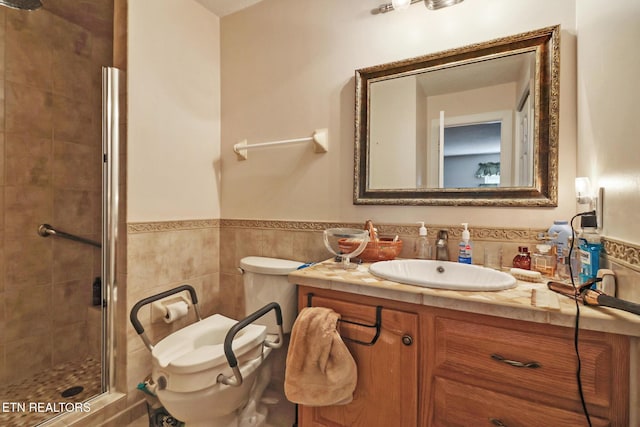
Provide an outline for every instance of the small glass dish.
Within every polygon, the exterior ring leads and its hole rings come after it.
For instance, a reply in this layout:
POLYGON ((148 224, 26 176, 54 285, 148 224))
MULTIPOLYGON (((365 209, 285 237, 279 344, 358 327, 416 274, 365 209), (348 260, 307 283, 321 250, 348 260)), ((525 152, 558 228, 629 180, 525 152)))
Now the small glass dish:
POLYGON ((350 263, 350 259, 359 255, 365 248, 369 240, 369 232, 366 230, 350 228, 331 228, 324 230, 323 237, 324 243, 327 249, 333 254, 340 257, 342 261, 341 268, 345 269, 355 269, 358 265, 350 263), (348 246, 344 245, 348 242, 348 246))

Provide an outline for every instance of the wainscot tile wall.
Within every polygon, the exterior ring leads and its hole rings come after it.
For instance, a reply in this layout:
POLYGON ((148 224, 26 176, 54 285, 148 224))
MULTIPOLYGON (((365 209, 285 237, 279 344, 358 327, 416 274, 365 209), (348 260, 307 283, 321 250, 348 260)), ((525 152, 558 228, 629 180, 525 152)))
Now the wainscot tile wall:
MULTIPOLYGON (((217 312, 223 311, 224 301, 219 292, 219 236, 220 232, 218 220, 184 221, 128 224, 127 231, 126 308, 126 316, 118 315, 119 321, 126 322, 126 328, 117 327, 121 331, 126 330, 126 354, 125 381, 129 404, 141 399, 142 395, 136 388, 137 384, 144 380, 151 372, 151 355, 131 325, 128 318, 131 309, 135 303, 144 298, 183 284, 189 284, 194 287, 198 296, 201 315, 205 317, 217 312)), ((191 311, 187 317, 169 325, 152 312, 151 304, 140 309, 139 317, 150 340, 155 343, 168 334, 183 327, 195 319, 194 315, 191 311)))
MULTIPOLYGON (((128 314, 133 304, 143 298, 185 283, 193 285, 198 293, 202 315, 207 316, 216 312, 235 318, 241 317, 244 311, 242 277, 239 267, 241 259, 246 256, 266 256, 306 262, 323 261, 331 256, 323 245, 322 231, 331 227, 350 227, 363 228, 364 223, 347 223, 222 219, 141 223, 128 223, 127 228, 127 270, 120 283, 126 283, 126 317, 120 314, 118 329, 126 332, 126 362, 120 364, 119 376, 126 384, 128 406, 132 406, 143 398, 135 386, 151 372, 151 353, 146 349, 128 321, 128 314)), ((623 242, 605 239, 605 264, 617 273, 620 297, 640 303, 640 269, 638 259, 640 248, 623 242)), ((502 245, 504 264, 509 265, 519 246, 524 245, 533 248, 538 241, 535 237, 545 229, 513 228, 505 229, 472 227, 471 234, 474 245, 474 263, 481 264, 485 248, 502 245)), ((416 225, 388 224, 375 224, 381 235, 398 235, 405 243, 400 257, 411 257, 413 244, 417 236, 416 225)), ((153 315, 149 307, 141 312, 140 317, 151 340, 155 342, 171 332, 184 326, 191 318, 168 325, 161 321, 152 321, 153 315)), ((449 251, 454 255, 460 236, 460 226, 427 224, 430 243, 434 242, 438 230, 445 229, 449 232, 449 251)))
MULTIPOLYGON (((225 313, 231 316, 243 313, 242 277, 238 269, 241 258, 252 255, 275 257, 305 262, 316 262, 329 258, 330 254, 324 247, 322 233, 324 229, 332 227, 348 227, 363 228, 365 223, 345 223, 220 219, 221 246, 220 251, 220 293, 230 304, 224 306, 225 313)), ((482 264, 485 248, 503 247, 503 266, 510 266, 511 261, 516 254, 518 246, 528 246, 532 251, 539 242, 536 237, 545 229, 470 227, 471 237, 474 244, 474 264, 482 264)), ((619 297, 640 303, 640 247, 623 242, 604 238, 604 267, 613 269, 617 274, 619 297)), ((404 244, 400 257, 411 258, 418 229, 416 225, 396 224, 376 224, 380 235, 398 235, 404 244)), ((449 239, 449 253, 454 257, 461 237, 461 228, 457 225, 427 224, 429 243, 434 244, 438 231, 442 229, 448 231, 449 239)))

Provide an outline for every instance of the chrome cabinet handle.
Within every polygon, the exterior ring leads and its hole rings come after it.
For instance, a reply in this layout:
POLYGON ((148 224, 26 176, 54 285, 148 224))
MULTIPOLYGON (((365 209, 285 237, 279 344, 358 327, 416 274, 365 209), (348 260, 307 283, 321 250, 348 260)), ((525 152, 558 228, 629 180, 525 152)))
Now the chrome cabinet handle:
POLYGON ((521 362, 507 359, 502 356, 498 354, 492 354, 491 357, 493 359, 507 364, 514 367, 523 368, 540 368, 541 364, 537 362, 533 361, 529 362, 521 362))
POLYGON ((413 339, 411 335, 405 334, 407 335, 403 335, 402 340, 403 344, 407 346, 408 346, 412 345, 413 341, 413 339))
POLYGON ((501 420, 494 418, 489 418, 489 420, 494 426, 499 427, 506 427, 508 426, 501 421, 501 420))

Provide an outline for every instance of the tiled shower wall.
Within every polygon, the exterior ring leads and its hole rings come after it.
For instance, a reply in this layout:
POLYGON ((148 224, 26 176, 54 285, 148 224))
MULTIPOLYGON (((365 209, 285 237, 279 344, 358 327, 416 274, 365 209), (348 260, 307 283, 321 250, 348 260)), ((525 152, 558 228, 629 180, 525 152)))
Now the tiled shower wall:
MULTIPOLYGON (((101 348, 88 345, 88 319, 100 317, 90 314, 92 281, 100 274, 100 251, 88 245, 37 235, 38 224, 48 223, 62 230, 95 240, 100 241, 101 188, 101 66, 112 64, 112 25, 90 17, 83 23, 76 14, 77 4, 57 1, 33 12, 0 8, 0 91, 3 106, 0 115, 0 253, 0 381, 13 381, 71 359, 99 354, 101 348)), ((94 2, 93 12, 113 20, 112 0, 94 2)))

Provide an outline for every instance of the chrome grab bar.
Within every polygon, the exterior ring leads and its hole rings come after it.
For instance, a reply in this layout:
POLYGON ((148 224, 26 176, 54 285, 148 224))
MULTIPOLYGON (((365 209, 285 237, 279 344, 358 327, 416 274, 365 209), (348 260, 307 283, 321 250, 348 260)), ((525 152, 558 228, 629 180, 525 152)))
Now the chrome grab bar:
POLYGON ((51 235, 83 243, 91 245, 96 247, 101 248, 101 243, 93 240, 73 235, 56 229, 48 224, 40 224, 38 228, 38 234, 43 237, 47 237, 51 235))

